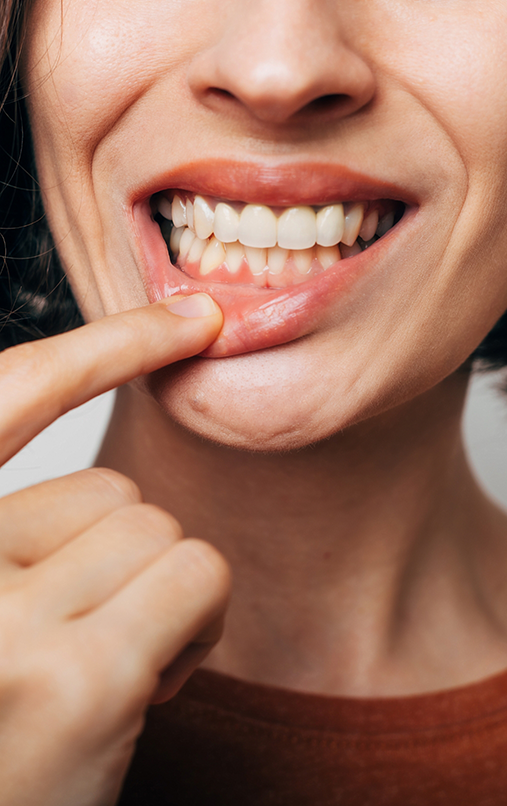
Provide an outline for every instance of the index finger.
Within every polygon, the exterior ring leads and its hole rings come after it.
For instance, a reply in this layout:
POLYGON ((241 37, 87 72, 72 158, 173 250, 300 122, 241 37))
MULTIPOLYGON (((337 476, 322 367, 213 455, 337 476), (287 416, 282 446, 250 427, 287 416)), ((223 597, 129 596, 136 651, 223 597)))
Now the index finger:
POLYGON ((96 396, 136 377, 201 352, 218 336, 223 320, 219 306, 206 294, 196 294, 189 298, 175 297, 144 307, 106 317, 64 334, 10 348, 0 354, 0 464, 8 460, 38 433, 62 414, 96 396), (180 307, 184 299, 187 309, 180 307))

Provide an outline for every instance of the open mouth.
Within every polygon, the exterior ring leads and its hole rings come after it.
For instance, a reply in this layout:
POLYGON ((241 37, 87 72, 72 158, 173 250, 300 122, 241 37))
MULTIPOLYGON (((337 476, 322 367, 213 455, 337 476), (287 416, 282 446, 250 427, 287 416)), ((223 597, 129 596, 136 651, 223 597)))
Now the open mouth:
POLYGON ((158 192, 151 199, 151 209, 167 246, 171 263, 190 278, 220 283, 249 285, 264 288, 280 289, 303 283, 335 266, 342 260, 359 254, 384 236, 402 218, 405 208, 404 202, 388 199, 339 202, 321 205, 271 206, 227 200, 183 190, 176 189, 158 192))

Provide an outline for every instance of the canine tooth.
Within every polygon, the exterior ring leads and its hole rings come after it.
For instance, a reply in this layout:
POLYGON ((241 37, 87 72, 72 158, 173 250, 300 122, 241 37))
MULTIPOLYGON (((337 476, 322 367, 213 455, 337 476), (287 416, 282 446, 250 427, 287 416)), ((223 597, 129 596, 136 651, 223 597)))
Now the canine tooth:
POLYGON ((340 251, 343 258, 352 257, 361 253, 361 248, 357 241, 351 246, 345 245, 340 246, 340 251))
POLYGON ((214 213, 210 206, 202 196, 197 195, 194 200, 193 210, 194 218, 194 227, 196 234, 200 239, 205 240, 211 236, 213 232, 214 217, 214 213))
POLYGON ((187 198, 186 205, 186 212, 187 222, 186 222, 188 227, 195 231, 194 224, 193 203, 187 198))
POLYGON ((185 202, 176 194, 173 199, 171 216, 175 227, 181 227, 187 225, 187 215, 185 202))
POLYGON ((270 274, 277 275, 282 273, 289 255, 289 251, 278 246, 274 246, 268 250, 267 257, 267 263, 270 274))
POLYGON ((170 247, 173 253, 173 254, 177 255, 179 252, 179 248, 182 236, 186 228, 184 227, 178 227, 180 228, 173 227, 170 237, 170 247))
POLYGON ((251 247, 245 247, 245 254, 248 261, 250 270, 253 275, 262 274, 267 265, 267 256, 266 249, 251 247))
POLYGON ((312 262, 314 255, 314 249, 312 248, 301 250, 296 250, 292 252, 293 259, 297 269, 298 273, 302 275, 307 274, 310 270, 312 262))
POLYGON ((317 254, 317 258, 321 265, 323 269, 326 269, 333 265, 341 259, 340 251, 337 245, 328 247, 318 245, 316 250, 317 254))
POLYGON ((186 258, 189 253, 193 243, 195 239, 194 233, 187 227, 185 227, 179 245, 179 254, 181 258, 186 258))
POLYGON ((208 243, 208 242, 195 237, 190 248, 187 259, 187 263, 194 263, 199 261, 208 243))
POLYGON ((274 247, 277 242, 277 221, 276 217, 270 208, 264 205, 247 204, 243 209, 240 216, 239 223, 238 239, 243 245, 251 247, 262 248, 274 247))
POLYGON ((376 234, 380 237, 386 234, 389 229, 393 227, 394 221, 394 212, 392 211, 383 216, 381 219, 376 230, 376 234))
POLYGON ((378 210, 374 210, 365 217, 359 233, 359 236, 366 242, 370 241, 374 236, 376 232, 379 220, 378 210))
POLYGON ((335 204, 320 209, 316 215, 317 237, 316 241, 318 245, 325 247, 330 247, 339 243, 342 238, 344 230, 345 220, 344 212, 342 204, 335 204))
POLYGON ((159 196, 157 202, 158 211, 166 220, 172 220, 172 205, 170 201, 164 196, 159 196))
POLYGON ((364 212, 363 204, 355 204, 350 208, 345 216, 345 223, 344 232, 341 241, 345 244, 350 247, 354 244, 359 234, 363 222, 364 212))
POLYGON ((316 218, 315 213, 312 208, 303 206, 291 207, 284 211, 278 220, 278 246, 291 250, 298 250, 310 248, 315 244, 317 233, 316 218))
POLYGON ((245 251, 242 245, 236 241, 237 242, 226 244, 225 249, 227 266, 230 273, 234 274, 238 272, 245 256, 245 251))
POLYGON ((212 238, 204 250, 201 258, 200 269, 200 275, 206 275, 221 265, 225 261, 226 253, 223 244, 215 238, 212 238))
POLYGON ((214 227, 214 234, 222 243, 232 243, 238 240, 239 222, 239 214, 229 205, 220 201, 215 208, 214 227))

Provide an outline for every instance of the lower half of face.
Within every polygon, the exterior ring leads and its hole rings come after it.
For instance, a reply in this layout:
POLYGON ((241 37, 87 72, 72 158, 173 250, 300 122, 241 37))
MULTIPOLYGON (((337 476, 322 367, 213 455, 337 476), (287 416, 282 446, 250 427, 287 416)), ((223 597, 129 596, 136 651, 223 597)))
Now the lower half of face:
POLYGON ((57 57, 48 46, 62 20, 49 3, 34 17, 25 69, 36 154, 46 207, 58 250, 87 320, 179 293, 207 290, 221 305, 225 318, 222 334, 204 355, 153 374, 139 382, 176 421, 207 438, 251 450, 281 450, 306 445, 419 395, 454 371, 477 346, 507 306, 507 235, 503 224, 507 170, 507 117, 498 83, 491 82, 488 38, 492 31, 461 15, 466 31, 456 31, 457 62, 464 33, 477 39, 476 95, 471 94, 466 63, 442 65, 433 52, 435 41, 449 37, 449 8, 436 27, 433 16, 404 2, 394 15, 384 0, 340 4, 340 10, 300 3, 285 24, 300 27, 275 48, 268 6, 265 25, 244 30, 238 4, 230 3, 220 16, 196 0, 190 45, 188 12, 171 2, 137 10, 119 0, 84 7, 71 0, 57 57), (308 35, 321 44, 323 60, 290 60, 308 45, 308 35), (395 63, 387 44, 395 35, 399 45, 395 63), (290 80, 279 80, 285 61, 291 67, 290 80), (40 81, 44 68, 52 81, 40 81))

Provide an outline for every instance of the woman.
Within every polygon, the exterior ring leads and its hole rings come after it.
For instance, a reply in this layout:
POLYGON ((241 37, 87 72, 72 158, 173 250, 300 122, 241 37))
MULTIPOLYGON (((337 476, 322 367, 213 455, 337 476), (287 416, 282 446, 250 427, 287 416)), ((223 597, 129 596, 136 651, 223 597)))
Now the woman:
MULTIPOLYGON (((2 772, 8 804, 186 804, 499 804, 504 802, 507 699, 506 519, 479 490, 465 462, 459 426, 471 355, 498 362, 505 350, 499 318, 507 308, 505 193, 507 166, 507 10, 499 0, 477 3, 348 0, 338 3, 292 0, 132 4, 121 0, 37 0, 28 7, 18 75, 14 41, 5 71, 12 79, 4 115, 18 135, 26 112, 21 170, 13 143, 4 182, 26 190, 5 190, 12 285, 6 331, 55 332, 77 322, 69 297, 52 306, 40 269, 25 270, 26 242, 14 229, 32 208, 12 201, 14 192, 30 194, 29 162, 32 145, 45 216, 86 327, 7 351, 2 358, 2 444, 5 459, 60 413, 107 388, 122 385, 97 470, 34 487, 3 500, 2 659, 2 772), (229 584, 224 556, 232 569, 232 596, 223 637, 182 692, 175 694, 218 637, 229 584), (130 773, 122 784, 149 702, 166 703, 151 710, 130 773)), ((10 31, 22 31, 20 5, 11 10, 10 31)), ((33 226, 40 250, 45 222, 33 226)))

